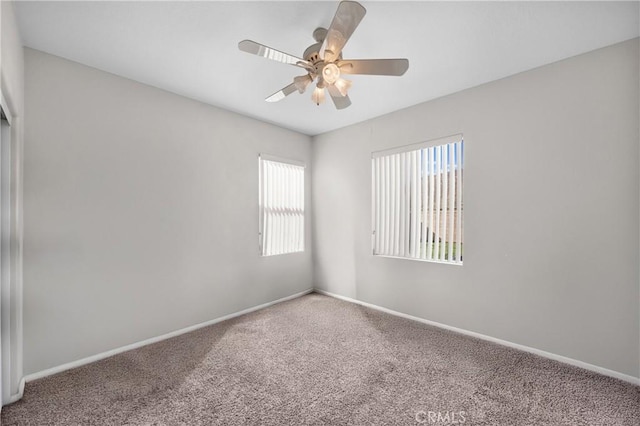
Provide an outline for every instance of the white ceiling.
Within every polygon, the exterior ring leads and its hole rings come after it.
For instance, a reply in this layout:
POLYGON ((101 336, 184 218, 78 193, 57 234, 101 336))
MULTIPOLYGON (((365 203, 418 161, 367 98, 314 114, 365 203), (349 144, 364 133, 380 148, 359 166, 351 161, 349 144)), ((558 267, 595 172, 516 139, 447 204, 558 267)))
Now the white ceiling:
POLYGON ((315 135, 585 52, 639 36, 639 2, 393 2, 362 1, 368 12, 343 51, 345 58, 409 58, 410 66, 404 77, 352 76, 351 107, 337 112, 329 100, 318 107, 310 101, 310 91, 302 95, 295 93, 278 103, 265 103, 264 98, 290 83, 293 77, 304 73, 301 69, 244 53, 236 48, 240 40, 251 39, 299 57, 312 42, 312 32, 316 27, 329 25, 338 4, 334 1, 308 2, 53 2, 21 2, 16 5, 19 27, 25 45, 191 98, 310 135, 315 135))

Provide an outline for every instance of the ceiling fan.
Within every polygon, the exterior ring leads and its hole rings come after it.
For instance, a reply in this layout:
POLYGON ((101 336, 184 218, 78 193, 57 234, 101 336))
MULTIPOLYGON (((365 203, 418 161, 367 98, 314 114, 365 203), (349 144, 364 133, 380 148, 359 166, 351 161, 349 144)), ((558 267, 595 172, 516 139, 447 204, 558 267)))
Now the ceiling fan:
POLYGON ((244 40, 238 43, 239 50, 305 69, 307 74, 296 77, 292 83, 265 99, 268 102, 278 102, 297 90, 301 95, 311 83, 317 80, 316 87, 312 94, 312 101, 318 105, 324 101, 326 88, 337 109, 343 109, 349 106, 351 102, 347 93, 353 82, 342 77, 343 74, 355 74, 401 76, 407 71, 409 64, 408 59, 386 59, 346 60, 342 58, 342 49, 359 24, 366 13, 366 8, 354 1, 342 1, 339 5, 335 15, 328 29, 318 28, 312 33, 316 43, 308 47, 301 58, 277 50, 250 40, 244 40))

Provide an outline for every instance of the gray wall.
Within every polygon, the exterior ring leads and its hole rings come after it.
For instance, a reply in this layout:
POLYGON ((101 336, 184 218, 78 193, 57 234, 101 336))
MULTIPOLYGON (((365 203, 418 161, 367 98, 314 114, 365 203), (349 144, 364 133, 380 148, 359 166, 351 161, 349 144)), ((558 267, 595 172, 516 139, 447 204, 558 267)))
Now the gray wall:
MULTIPOLYGON (((25 172, 24 315, 25 374, 32 373, 165 333, 303 291, 312 287, 311 218, 308 214, 306 253, 262 258, 258 254, 258 153, 263 152, 310 162, 311 138, 34 50, 26 49, 26 99, 25 172)), ((310 206, 310 168, 307 168, 307 213, 310 206)))
POLYGON ((639 106, 638 38, 458 93, 314 138, 313 152, 315 284, 318 288, 423 318, 576 359, 633 376, 639 377, 639 173, 639 106), (464 267, 378 257, 371 256, 371 152, 458 133, 465 134, 465 250, 464 267))

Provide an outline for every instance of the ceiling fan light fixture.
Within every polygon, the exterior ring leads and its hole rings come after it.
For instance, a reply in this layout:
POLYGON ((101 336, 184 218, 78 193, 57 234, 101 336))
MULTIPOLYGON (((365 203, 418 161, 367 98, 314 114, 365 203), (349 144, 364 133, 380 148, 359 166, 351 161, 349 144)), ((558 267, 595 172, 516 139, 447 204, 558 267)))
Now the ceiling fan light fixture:
POLYGON ((295 87, 298 91, 301 94, 305 92, 307 87, 312 81, 313 80, 311 76, 307 74, 307 75, 302 76, 298 76, 294 78, 294 83, 295 87))
POLYGON ((340 68, 334 63, 329 63, 324 66, 322 72, 323 77, 324 81, 328 84, 334 84, 340 77, 340 68))
POLYGON ((312 94, 312 98, 313 102, 317 105, 319 105, 324 102, 325 98, 325 95, 324 88, 316 87, 313 92, 312 94))
POLYGON ((342 78, 338 78, 334 84, 334 85, 338 90, 341 94, 343 96, 347 96, 348 92, 352 85, 352 81, 342 78))

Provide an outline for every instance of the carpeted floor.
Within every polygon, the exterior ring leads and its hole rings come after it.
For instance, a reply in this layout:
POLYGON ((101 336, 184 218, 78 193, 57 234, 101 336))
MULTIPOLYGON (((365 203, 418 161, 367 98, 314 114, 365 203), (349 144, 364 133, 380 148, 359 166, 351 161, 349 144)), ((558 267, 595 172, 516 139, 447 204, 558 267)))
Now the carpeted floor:
POLYGON ((497 345, 392 316, 318 294, 312 294, 247 315, 28 384, 22 400, 2 409, 2 425, 349 425, 416 425, 420 424, 519 425, 640 425, 640 388, 624 382, 497 345))

